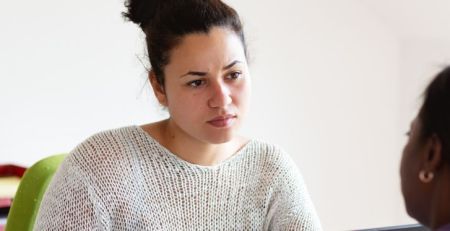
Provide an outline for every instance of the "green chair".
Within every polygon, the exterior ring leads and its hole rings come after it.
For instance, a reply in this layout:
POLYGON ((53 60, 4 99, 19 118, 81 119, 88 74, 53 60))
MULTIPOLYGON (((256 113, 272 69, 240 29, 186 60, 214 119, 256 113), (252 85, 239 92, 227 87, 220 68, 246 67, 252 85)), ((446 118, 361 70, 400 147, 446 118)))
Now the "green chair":
POLYGON ((24 231, 33 230, 33 228, 40 204, 47 187, 60 164, 66 156, 68 154, 61 154, 57 155, 51 156, 37 162, 26 171, 22 178, 17 191, 13 200, 13 202, 8 215, 5 231, 24 231))

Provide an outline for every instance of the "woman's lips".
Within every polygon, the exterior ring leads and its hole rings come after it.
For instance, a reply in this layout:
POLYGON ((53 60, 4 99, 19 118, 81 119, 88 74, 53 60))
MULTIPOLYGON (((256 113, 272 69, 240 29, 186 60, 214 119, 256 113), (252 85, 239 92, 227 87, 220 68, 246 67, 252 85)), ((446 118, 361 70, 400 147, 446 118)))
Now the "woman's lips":
POLYGON ((228 127, 232 125, 235 120, 237 116, 233 115, 228 115, 224 116, 219 116, 207 122, 210 124, 215 127, 221 128, 226 127, 228 127))

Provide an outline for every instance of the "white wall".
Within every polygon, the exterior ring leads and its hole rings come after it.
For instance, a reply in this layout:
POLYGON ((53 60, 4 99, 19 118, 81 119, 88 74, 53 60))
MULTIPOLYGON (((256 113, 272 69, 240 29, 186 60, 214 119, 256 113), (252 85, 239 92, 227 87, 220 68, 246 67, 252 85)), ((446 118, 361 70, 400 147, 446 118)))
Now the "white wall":
POLYGON ((124 10, 122 1, 90 1, 45 0, 41 1, 9 2, 0 8, 0 95, 1 112, 0 117, 0 162, 15 162, 28 165, 47 155, 68 151, 88 136, 100 130, 131 124, 139 124, 157 118, 160 113, 155 107, 146 91, 140 94, 146 78, 143 66, 139 62, 135 55, 144 55, 142 36, 133 24, 124 22, 119 13, 124 10))
MULTIPOLYGON (((301 168, 325 230, 340 230, 401 224, 406 222, 399 190, 397 169, 403 140, 400 119, 400 59, 399 44, 394 35, 382 25, 374 15, 357 0, 282 0, 278 1, 258 0, 228 0, 230 4, 236 7, 244 19, 253 62, 251 69, 254 83, 253 110, 244 131, 250 135, 280 144, 291 154, 301 168)), ((0 163, 13 162, 28 165, 47 155, 68 151, 88 136, 97 131, 126 125, 147 123, 163 117, 148 89, 144 90, 145 72, 136 55, 143 57, 144 52, 142 35, 136 26, 122 21, 119 12, 123 10, 122 1, 94 1, 43 0, 23 2, 7 2, 8 7, 0 7, 0 111, 0 163)))
POLYGON ((400 77, 402 82, 400 94, 401 100, 402 101, 401 116, 405 120, 405 124, 401 125, 407 128, 409 126, 409 122, 415 117, 422 102, 422 94, 433 77, 445 66, 450 65, 450 41, 426 38, 415 38, 413 39, 403 39, 400 46, 401 52, 401 73, 400 77))

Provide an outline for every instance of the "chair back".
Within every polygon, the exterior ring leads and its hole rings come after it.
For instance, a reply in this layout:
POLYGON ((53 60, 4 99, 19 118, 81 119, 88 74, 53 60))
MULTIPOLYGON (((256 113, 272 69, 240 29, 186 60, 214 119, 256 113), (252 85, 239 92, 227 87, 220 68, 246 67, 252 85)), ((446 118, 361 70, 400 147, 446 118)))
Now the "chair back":
POLYGON ((8 216, 5 231, 32 231, 42 198, 54 174, 67 154, 59 154, 42 159, 27 169, 22 178, 12 203, 8 216))

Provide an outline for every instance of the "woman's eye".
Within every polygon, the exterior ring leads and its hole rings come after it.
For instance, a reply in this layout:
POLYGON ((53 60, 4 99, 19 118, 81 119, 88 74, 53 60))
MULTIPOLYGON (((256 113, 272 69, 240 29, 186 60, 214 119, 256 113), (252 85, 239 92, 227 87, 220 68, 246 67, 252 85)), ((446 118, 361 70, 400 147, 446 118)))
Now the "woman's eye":
POLYGON ((187 84, 191 87, 192 87, 196 88, 199 87, 204 84, 204 80, 195 80, 190 82, 187 84))
POLYGON ((241 78, 242 73, 240 72, 233 72, 229 74, 229 79, 230 79, 234 80, 239 78, 240 76, 241 78))

